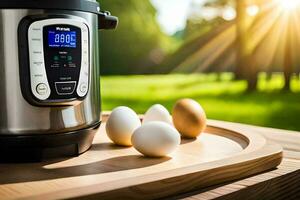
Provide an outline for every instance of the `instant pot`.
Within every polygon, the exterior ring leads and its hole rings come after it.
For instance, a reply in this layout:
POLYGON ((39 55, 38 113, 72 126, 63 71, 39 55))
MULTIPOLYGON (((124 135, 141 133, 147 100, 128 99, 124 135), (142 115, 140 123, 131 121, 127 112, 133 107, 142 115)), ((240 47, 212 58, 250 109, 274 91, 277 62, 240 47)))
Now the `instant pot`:
POLYGON ((94 0, 0 0, 0 7, 0 126, 0 160, 31 159, 39 160, 48 157, 62 155, 69 155, 73 156, 81 154, 90 148, 95 134, 100 126, 101 118, 99 64, 98 29, 114 29, 117 25, 118 19, 107 12, 101 12, 99 3, 94 0))

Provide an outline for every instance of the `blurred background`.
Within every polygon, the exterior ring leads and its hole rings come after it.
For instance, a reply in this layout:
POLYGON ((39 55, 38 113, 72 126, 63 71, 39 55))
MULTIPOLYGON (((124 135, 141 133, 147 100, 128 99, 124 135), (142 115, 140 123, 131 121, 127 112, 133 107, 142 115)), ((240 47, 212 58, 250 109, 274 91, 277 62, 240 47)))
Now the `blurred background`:
POLYGON ((300 111, 300 0, 125 0, 99 0, 102 10, 109 10, 114 15, 118 16, 120 23, 118 29, 114 31, 100 32, 100 46, 102 102, 103 110, 110 110, 117 106, 124 105, 130 107, 142 115, 152 104, 160 103, 170 110, 177 99, 189 97, 198 101, 205 109, 209 118, 300 131, 299 115, 300 111))

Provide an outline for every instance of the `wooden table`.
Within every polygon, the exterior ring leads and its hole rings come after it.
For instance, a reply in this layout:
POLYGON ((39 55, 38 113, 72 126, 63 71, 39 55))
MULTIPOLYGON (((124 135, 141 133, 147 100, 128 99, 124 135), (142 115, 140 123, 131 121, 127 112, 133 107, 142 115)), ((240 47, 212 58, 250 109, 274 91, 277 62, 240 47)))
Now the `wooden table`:
POLYGON ((284 159, 280 166, 276 169, 241 180, 225 184, 212 187, 178 196, 172 198, 176 199, 195 200, 222 199, 265 199, 269 200, 274 199, 300 199, 300 132, 289 131, 276 129, 253 126, 241 124, 218 121, 215 120, 210 122, 227 127, 234 127, 249 128, 260 133, 271 142, 279 143, 284 149, 284 159))
MULTIPOLYGON (((217 199, 215 198, 225 199, 300 199, 300 133, 296 132, 257 127, 239 124, 219 121, 214 121, 210 120, 209 124, 213 126, 220 126, 226 129, 242 129, 261 134, 267 138, 270 143, 274 142, 281 144, 284 149, 284 159, 277 169, 264 173, 249 177, 245 179, 211 187, 178 196, 169 196, 168 199, 217 199)), ((77 181, 81 181, 80 184, 87 185, 86 189, 94 190, 89 185, 91 181, 99 181, 98 179, 101 175, 90 174, 90 172, 106 170, 99 167, 94 169, 93 165, 87 164, 85 168, 78 167, 80 164, 78 159, 74 158, 66 161, 55 163, 56 170, 51 170, 51 164, 46 166, 47 170, 43 170, 45 166, 40 163, 17 166, 6 165, 6 169, 12 172, 6 177, 11 177, 11 174, 19 177, 12 177, 22 181, 18 182, 19 191, 13 184, 6 187, 2 194, 9 198, 14 199, 22 197, 23 192, 27 194, 26 199, 54 199, 66 195, 65 189, 60 193, 55 191, 55 198, 47 195, 47 191, 57 187, 61 183, 66 183, 69 188, 67 191, 73 196, 80 198, 73 193, 83 193, 73 186, 77 185, 77 181), (46 192, 33 198, 31 196, 33 190, 46 192), (82 178, 76 176, 76 169, 87 175, 82 178), (75 167, 69 169, 69 164, 75 160, 75 167), (36 176, 41 172, 45 175, 42 179, 36 176), (66 178, 64 179, 54 179, 58 175, 66 178), (24 174, 24 166, 29 174, 24 174), (30 177, 24 181, 24 177, 30 177)), ((110 160, 110 162, 101 162, 104 166, 112 168, 117 167, 110 164, 115 164, 119 166, 119 159, 117 163, 110 163, 117 160, 110 160)), ((90 157, 93 152, 92 150, 82 156, 90 162, 92 162, 93 157, 90 157)), ((136 187, 131 195, 136 196, 136 187)), ((0 199, 5 199, 4 196, 0 195, 0 199)), ((117 153, 119 149, 115 149, 114 152, 117 153)), ((242 173, 247 174, 248 169, 242 173)), ((105 143, 102 145, 109 145, 105 143)))

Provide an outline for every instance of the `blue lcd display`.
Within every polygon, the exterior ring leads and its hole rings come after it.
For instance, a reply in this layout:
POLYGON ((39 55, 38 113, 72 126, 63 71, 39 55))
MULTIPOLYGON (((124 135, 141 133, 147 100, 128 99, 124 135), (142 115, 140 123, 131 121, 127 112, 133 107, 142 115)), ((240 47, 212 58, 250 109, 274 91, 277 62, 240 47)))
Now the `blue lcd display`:
POLYGON ((48 43, 49 47, 72 48, 76 48, 76 31, 53 31, 49 30, 48 33, 48 43))

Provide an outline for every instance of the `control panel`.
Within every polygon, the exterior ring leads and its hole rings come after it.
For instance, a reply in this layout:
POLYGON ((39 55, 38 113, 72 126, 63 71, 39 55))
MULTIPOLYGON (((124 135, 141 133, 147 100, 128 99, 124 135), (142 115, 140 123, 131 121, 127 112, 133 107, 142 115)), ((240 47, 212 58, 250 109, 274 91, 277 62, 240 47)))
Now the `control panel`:
MULTIPOLYGON (((51 18, 49 19, 37 20, 30 23, 27 30, 28 58, 29 61, 28 66, 29 70, 28 73, 30 86, 26 87, 33 97, 35 103, 51 105, 51 102, 55 104, 83 99, 87 95, 89 88, 90 71, 89 56, 89 42, 89 29, 86 23, 76 19, 58 18, 51 18)), ((28 92, 27 90, 27 101, 28 99, 28 92)))

